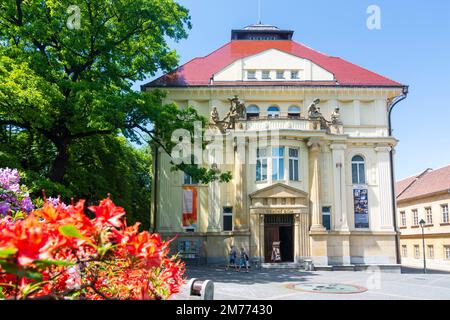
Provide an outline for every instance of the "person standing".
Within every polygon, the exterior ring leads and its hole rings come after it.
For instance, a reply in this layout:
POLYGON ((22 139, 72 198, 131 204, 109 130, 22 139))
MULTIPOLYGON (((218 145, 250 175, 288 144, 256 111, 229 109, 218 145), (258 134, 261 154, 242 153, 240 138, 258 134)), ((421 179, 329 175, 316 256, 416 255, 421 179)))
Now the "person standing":
POLYGON ((241 267, 245 266, 246 268, 246 272, 248 273, 249 268, 248 263, 249 259, 248 255, 243 247, 241 247, 240 255, 240 259, 239 266, 237 272, 240 272, 241 268, 241 267))
POLYGON ((236 263, 237 255, 237 251, 235 246, 232 246, 230 251, 229 258, 229 262, 226 267, 226 270, 228 270, 229 266, 233 266, 235 269, 237 268, 236 263))

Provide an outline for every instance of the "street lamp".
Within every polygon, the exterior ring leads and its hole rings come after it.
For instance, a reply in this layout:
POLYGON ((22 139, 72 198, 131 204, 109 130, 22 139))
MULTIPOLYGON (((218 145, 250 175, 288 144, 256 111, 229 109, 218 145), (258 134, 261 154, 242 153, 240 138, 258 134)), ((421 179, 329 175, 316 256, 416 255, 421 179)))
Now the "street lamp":
POLYGON ((424 227, 426 223, 422 218, 419 223, 422 229, 422 233, 423 251, 423 263, 424 267, 423 267, 425 275, 427 273, 426 268, 426 259, 425 244, 424 231, 424 227))

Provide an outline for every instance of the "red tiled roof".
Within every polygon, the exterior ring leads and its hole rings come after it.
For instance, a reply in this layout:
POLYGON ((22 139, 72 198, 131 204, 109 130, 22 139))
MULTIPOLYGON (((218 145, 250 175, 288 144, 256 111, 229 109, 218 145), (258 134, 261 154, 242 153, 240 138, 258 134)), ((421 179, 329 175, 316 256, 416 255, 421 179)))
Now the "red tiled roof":
POLYGON ((427 195, 432 194, 443 191, 450 190, 450 165, 436 170, 429 169, 422 174, 404 179, 396 183, 396 193, 397 201, 405 200, 418 197, 427 195))
MULTIPOLYGON (((339 58, 326 55, 294 41, 281 40, 277 41, 270 41, 258 40, 256 41, 246 40, 238 41, 232 41, 204 57, 194 59, 181 66, 177 69, 143 86, 151 86, 155 87, 164 86, 201 86, 210 85, 210 78, 216 73, 237 60, 271 49, 276 49, 301 58, 309 60, 334 74, 335 78, 335 82, 331 81, 324 85, 365 86, 403 86, 401 84, 375 73, 339 58)), ((290 82, 275 82, 272 84, 262 81, 251 84, 255 85, 295 85, 290 82)), ((299 81, 296 85, 319 85, 321 84, 310 82, 303 82, 299 81)), ((241 80, 238 84, 244 84, 241 80)), ((215 81, 213 85, 218 85, 215 81)))

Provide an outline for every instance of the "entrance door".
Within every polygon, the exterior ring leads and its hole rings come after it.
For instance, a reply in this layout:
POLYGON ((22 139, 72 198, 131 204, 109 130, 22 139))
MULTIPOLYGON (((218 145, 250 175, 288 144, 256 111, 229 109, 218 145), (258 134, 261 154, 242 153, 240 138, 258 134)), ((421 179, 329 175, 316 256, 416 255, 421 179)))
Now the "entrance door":
POLYGON ((264 234, 264 252, 265 262, 271 262, 271 258, 273 245, 273 242, 280 242, 280 250, 281 258, 282 262, 291 262, 294 260, 293 257, 294 246, 293 239, 293 230, 294 232, 293 223, 293 215, 265 215, 264 234))

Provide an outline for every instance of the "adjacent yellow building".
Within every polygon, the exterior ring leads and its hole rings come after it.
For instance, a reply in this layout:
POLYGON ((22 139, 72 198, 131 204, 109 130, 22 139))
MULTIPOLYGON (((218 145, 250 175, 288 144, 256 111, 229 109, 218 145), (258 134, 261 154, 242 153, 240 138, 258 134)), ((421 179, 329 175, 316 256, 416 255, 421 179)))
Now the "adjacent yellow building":
POLYGON ((167 237, 178 236, 172 246, 187 258, 197 258, 206 263, 226 263, 231 246, 244 247, 254 261, 272 263, 274 247, 279 244, 281 262, 300 264, 311 259, 316 267, 363 269, 372 264, 398 270, 395 215, 391 177, 390 153, 398 141, 390 135, 388 113, 395 100, 406 96, 406 86, 336 57, 326 55, 292 40, 293 31, 279 29, 273 26, 259 24, 232 31, 231 41, 208 55, 193 59, 179 68, 143 86, 142 90, 163 89, 167 91, 166 102, 174 102, 181 108, 191 106, 210 119, 210 143, 205 154, 200 156, 203 166, 215 166, 224 171, 231 171, 234 179, 228 184, 216 182, 205 185, 198 184, 184 173, 170 171, 172 158, 161 149, 155 156, 155 174, 153 219, 156 231, 167 237))
POLYGON ((449 216, 450 194, 450 165, 436 170, 428 169, 419 175, 407 178, 396 183, 396 191, 398 218, 401 235, 401 239, 400 243, 402 259, 402 265, 423 268, 423 258, 424 251, 422 239, 422 229, 420 223, 422 219, 424 223, 425 255, 427 268, 433 269, 450 270, 450 221, 449 216))

